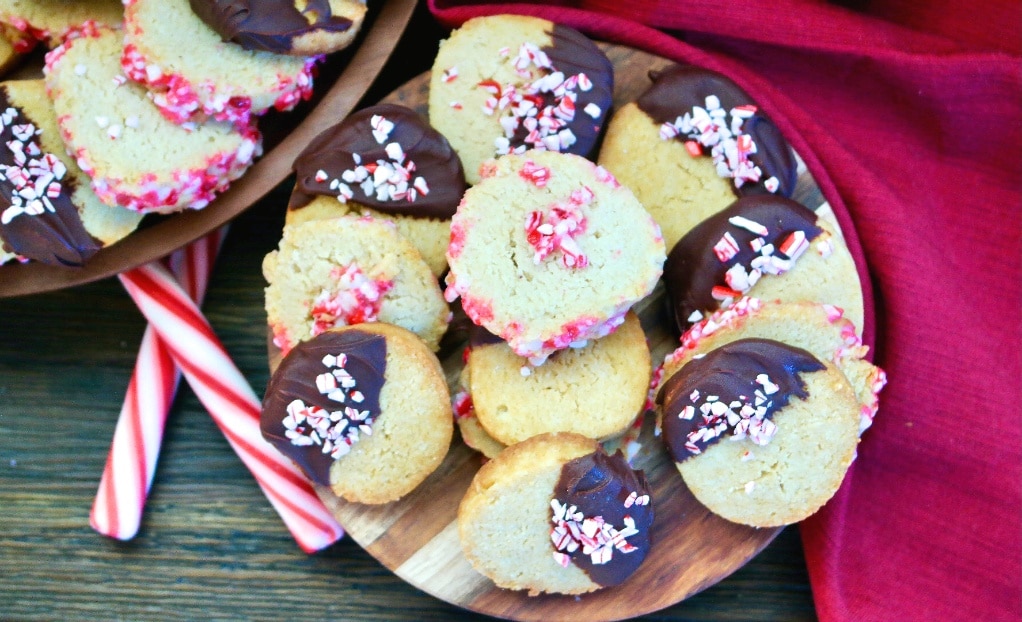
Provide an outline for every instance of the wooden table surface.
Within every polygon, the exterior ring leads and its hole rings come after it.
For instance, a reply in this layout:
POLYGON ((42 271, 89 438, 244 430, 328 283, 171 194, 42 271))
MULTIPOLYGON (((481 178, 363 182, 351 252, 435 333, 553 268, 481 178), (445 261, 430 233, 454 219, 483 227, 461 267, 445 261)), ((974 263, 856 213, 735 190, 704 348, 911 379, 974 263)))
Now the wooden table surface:
MULTIPOLYGON (((185 383, 170 414, 157 473, 138 537, 123 544, 92 532, 88 517, 145 322, 115 278, 67 290, 0 301, 0 620, 144 619, 474 620, 485 617, 455 608, 405 584, 347 538, 314 556, 302 554, 255 483, 185 383)), ((234 222, 214 274, 204 310, 232 357, 259 395, 268 381, 260 260, 278 242, 291 181, 287 181, 234 222)), ((797 528, 788 528, 757 558, 726 580, 683 602, 643 620, 814 620, 815 615, 797 528)), ((369 103, 428 67, 442 33, 421 6, 396 52, 368 98, 369 103)))

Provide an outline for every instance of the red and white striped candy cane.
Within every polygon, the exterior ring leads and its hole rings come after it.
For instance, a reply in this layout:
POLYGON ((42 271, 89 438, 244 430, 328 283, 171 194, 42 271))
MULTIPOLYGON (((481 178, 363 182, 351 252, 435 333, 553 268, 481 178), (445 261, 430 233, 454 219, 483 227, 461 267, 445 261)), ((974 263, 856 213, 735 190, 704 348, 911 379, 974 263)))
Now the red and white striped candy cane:
POLYGON ((343 535, 343 530, 317 496, 310 483, 293 463, 262 438, 259 426, 260 401, 232 361, 200 310, 165 268, 157 263, 151 263, 119 275, 122 283, 137 305, 166 344, 173 360, 234 449, 248 468, 303 550, 312 552, 329 546, 343 535))
MULTIPOLYGON (((155 471, 166 421, 181 375, 165 345, 151 326, 147 326, 115 430, 109 454, 90 515, 90 525, 99 533, 121 540, 129 540, 136 535, 155 471)), ((226 235, 226 226, 171 254, 166 260, 171 270, 192 299, 201 304, 217 253, 226 235)))

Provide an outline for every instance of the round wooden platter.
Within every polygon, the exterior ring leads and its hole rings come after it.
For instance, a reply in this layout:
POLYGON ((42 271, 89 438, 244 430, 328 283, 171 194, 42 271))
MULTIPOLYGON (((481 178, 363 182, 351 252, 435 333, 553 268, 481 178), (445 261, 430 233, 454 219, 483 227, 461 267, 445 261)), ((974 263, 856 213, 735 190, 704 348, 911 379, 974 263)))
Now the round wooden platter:
POLYGON ((295 158, 315 136, 350 113, 369 88, 390 56, 412 15, 416 0, 388 0, 370 3, 370 12, 358 40, 349 50, 332 55, 321 68, 314 99, 287 113, 271 112, 260 121, 266 152, 246 173, 206 208, 163 217, 150 217, 155 223, 144 222, 143 227, 123 240, 98 252, 83 268, 53 266, 32 262, 20 265, 13 264, 0 267, 0 297, 10 297, 60 289, 108 277, 164 256, 225 224, 256 202, 289 175, 295 158))
MULTIPOLYGON (((380 562, 410 584, 438 598, 470 610, 502 618, 527 621, 573 619, 594 622, 630 618, 668 607, 722 580, 749 561, 775 538, 781 528, 759 529, 731 523, 711 513, 694 498, 682 480, 655 429, 654 415, 646 412, 639 437, 640 449, 632 461, 634 467, 644 470, 652 487, 656 518, 652 533, 653 550, 638 571, 624 585, 581 596, 535 595, 497 588, 491 581, 473 570, 461 551, 456 520, 458 504, 484 459, 457 436, 443 464, 412 493, 393 503, 374 506, 347 502, 334 495, 327 487, 317 486, 317 493, 354 540, 380 562)), ((647 72, 668 65, 670 61, 622 46, 600 44, 615 66, 615 108, 635 99, 649 84, 647 72)), ((679 342, 668 326, 662 283, 652 295, 635 306, 651 348, 653 364, 658 364, 679 342)), ((424 73, 403 86, 383 100, 403 104, 426 115, 429 75, 424 73)), ((456 387, 462 364, 464 341, 448 335, 439 354, 450 387, 456 387)), ((816 184, 801 165, 795 199, 834 220, 816 184)), ((280 353, 268 338, 271 370, 279 363, 280 353)))

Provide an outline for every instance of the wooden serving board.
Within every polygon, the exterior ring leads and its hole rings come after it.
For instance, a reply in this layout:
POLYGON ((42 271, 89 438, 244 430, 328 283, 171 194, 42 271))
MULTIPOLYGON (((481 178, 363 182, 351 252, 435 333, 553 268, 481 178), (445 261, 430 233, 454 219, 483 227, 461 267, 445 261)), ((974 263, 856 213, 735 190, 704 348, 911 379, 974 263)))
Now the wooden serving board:
MULTIPOLYGON (((655 435, 653 416, 647 412, 639 439, 641 448, 632 465, 645 471, 653 491, 655 514, 650 555, 626 584, 579 597, 551 595, 530 597, 525 593, 501 589, 472 569, 460 550, 456 519, 458 505, 484 458, 465 445, 457 435, 444 463, 412 493, 396 502, 375 506, 347 502, 334 495, 327 487, 316 487, 320 497, 355 541, 393 572, 412 585, 449 603, 492 616, 523 621, 582 620, 589 622, 625 619, 666 608, 712 585, 736 571, 771 542, 781 528, 760 529, 734 524, 714 515, 692 496, 678 473, 661 439, 655 435)), ((622 46, 600 44, 615 66, 614 108, 633 100, 649 86, 648 71, 669 65, 670 61, 622 46)), ((669 329, 662 283, 653 294, 635 307, 651 347, 653 364, 659 364, 679 343, 669 329)), ((408 106, 426 115, 429 75, 423 73, 383 100, 408 106)), ((462 366, 463 342, 447 338, 439 355, 450 387, 455 387, 462 366)), ((802 165, 795 199, 834 219, 815 184, 802 165)), ((270 342, 270 367, 275 370, 281 354, 270 342)))
MULTIPOLYGON (((270 112, 260 123, 266 152, 246 173, 205 209, 156 218, 155 225, 143 221, 143 227, 123 240, 100 251, 82 268, 72 268, 33 263, 0 266, 0 298, 49 291, 81 284, 108 277, 164 256, 224 225, 257 201, 289 175, 295 158, 315 136, 349 114, 370 87, 391 54, 412 16, 415 0, 383 0, 372 3, 363 30, 353 47, 331 56, 322 67, 317 81, 329 89, 317 88, 313 100, 287 113, 270 112)), ((22 77, 38 77, 39 73, 22 77)))

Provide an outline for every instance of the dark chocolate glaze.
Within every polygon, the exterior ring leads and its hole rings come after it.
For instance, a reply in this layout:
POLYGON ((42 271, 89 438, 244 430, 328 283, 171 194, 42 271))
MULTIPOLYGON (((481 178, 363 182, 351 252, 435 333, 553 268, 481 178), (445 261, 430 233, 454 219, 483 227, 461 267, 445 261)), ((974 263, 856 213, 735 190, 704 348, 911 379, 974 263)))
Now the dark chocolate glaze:
MULTIPOLYGON (((67 173, 58 182, 62 188, 59 196, 47 198, 55 211, 46 210, 39 214, 23 213, 13 217, 7 224, 0 223, 0 239, 5 250, 42 263, 80 267, 101 248, 102 244, 86 231, 77 208, 70 199, 75 189, 75 181, 67 173)), ((33 123, 21 110, 16 108, 17 116, 0 131, 0 164, 10 166, 15 164, 14 153, 7 145, 10 141, 18 141, 13 132, 13 126, 33 123)), ((0 180, 0 215, 12 205, 12 197, 16 189, 14 184, 4 176, 0 180)), ((5 88, 0 90, 0 112, 12 107, 5 88)), ((32 136, 23 144, 33 143, 39 147, 39 136, 32 136)), ((29 156, 29 161, 43 156, 29 156)))
POLYGON ((604 586, 613 586, 624 582, 641 564, 649 553, 654 515, 651 491, 643 471, 632 470, 620 451, 611 457, 601 449, 593 453, 567 462, 563 467, 553 496, 561 503, 575 506, 587 518, 602 517, 605 522, 620 530, 624 525, 624 517, 629 516, 634 520, 638 533, 627 538, 627 542, 638 549, 629 553, 614 550, 611 560, 604 564, 593 564, 590 556, 582 553, 581 547, 570 554, 573 563, 584 571, 594 582, 604 586), (626 509, 625 501, 633 491, 639 496, 648 495, 651 501, 644 505, 633 504, 626 509))
MULTIPOLYGON (((696 106, 705 107, 706 96, 716 95, 727 112, 736 106, 755 104, 750 96, 731 80, 720 74, 694 65, 675 65, 661 71, 649 74, 654 84, 636 101, 639 108, 648 115, 658 124, 673 122, 696 106)), ((732 187, 738 196, 769 193, 762 183, 771 177, 776 177, 779 183, 776 194, 789 198, 794 191, 797 179, 797 164, 791 147, 771 120, 758 111, 754 116, 743 122, 743 133, 749 134, 756 145, 758 152, 749 157, 763 172, 760 182, 746 182, 739 188, 732 187)), ((687 140, 685 136, 679 135, 676 140, 687 140)))
POLYGON ((329 485, 329 471, 335 460, 323 451, 320 445, 298 446, 285 436, 286 432, 283 422, 287 414, 287 407, 294 400, 299 399, 309 406, 317 406, 329 412, 343 410, 346 405, 369 411, 367 421, 375 419, 380 413, 380 393, 385 381, 386 361, 386 342, 383 336, 354 329, 341 331, 328 331, 295 346, 282 361, 270 380, 262 405, 260 425, 263 437, 292 460, 316 483, 329 485), (347 356, 347 363, 344 367, 356 382, 355 388, 363 394, 364 399, 361 403, 335 401, 320 393, 316 385, 317 376, 332 371, 321 362, 326 355, 338 356, 341 352, 347 356))
POLYGON ((680 332, 684 332, 692 323, 688 319, 695 310, 705 314, 719 309, 720 303, 711 296, 713 286, 725 285, 725 274, 733 265, 742 264, 748 272, 752 259, 760 255, 749 244, 759 236, 746 229, 729 223, 730 218, 740 216, 764 225, 770 232, 762 239, 776 248, 793 231, 802 231, 809 241, 822 234, 815 213, 799 203, 785 198, 767 194, 740 198, 724 210, 704 220, 678 241, 670 252, 664 266, 663 274, 670 314, 680 332), (726 262, 721 262, 714 252, 714 245, 728 232, 737 242, 739 249, 736 255, 726 262))
MULTIPOLYGON (((775 341, 763 339, 743 339, 722 346, 708 353, 704 357, 691 360, 665 382, 657 396, 657 403, 662 406, 662 431, 670 453, 675 462, 683 462, 696 454, 686 448, 689 433, 704 425, 704 418, 697 408, 709 396, 717 396, 719 401, 729 405, 735 402, 754 403, 755 392, 763 387, 755 382, 759 374, 766 374, 772 383, 778 385, 778 391, 767 397, 765 418, 772 418, 773 414, 785 407, 792 396, 805 400, 809 393, 800 374, 822 370, 826 366, 807 351, 775 341), (697 409, 691 420, 679 416, 684 408, 691 405, 697 409), (693 391, 698 391, 698 397, 692 401, 693 391)), ((730 436, 734 426, 729 425, 727 432, 712 439, 695 443, 700 451, 722 439, 730 436)))
POLYGON ((233 41, 246 49, 282 53, 291 52, 294 39, 314 31, 320 31, 336 33, 349 30, 353 24, 350 19, 332 15, 329 0, 308 0, 306 9, 299 11, 294 0, 190 0, 191 9, 225 41, 233 41))
POLYGON ((357 166, 352 154, 358 154, 363 165, 381 160, 391 161, 385 150, 385 144, 396 142, 401 146, 407 159, 415 164, 413 177, 422 176, 430 188, 427 195, 419 194, 414 201, 400 200, 380 201, 374 196, 367 196, 357 183, 348 184, 354 194, 352 201, 386 213, 427 218, 449 219, 454 214, 466 188, 463 169, 459 158, 446 139, 413 110, 394 104, 381 104, 357 112, 317 136, 296 159, 293 168, 298 178, 289 205, 289 209, 298 209, 308 204, 318 195, 337 197, 338 191, 329 189, 330 180, 340 178, 342 173, 357 166), (374 136, 370 122, 373 115, 380 115, 395 125, 388 138, 381 145, 374 136), (327 172, 328 180, 318 183, 314 176, 320 170, 327 172))

